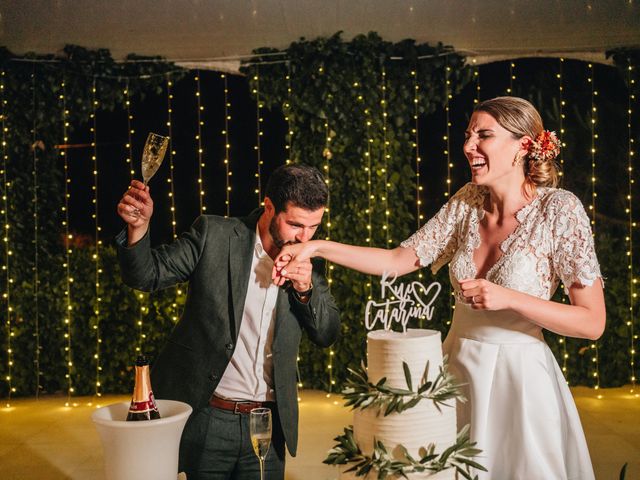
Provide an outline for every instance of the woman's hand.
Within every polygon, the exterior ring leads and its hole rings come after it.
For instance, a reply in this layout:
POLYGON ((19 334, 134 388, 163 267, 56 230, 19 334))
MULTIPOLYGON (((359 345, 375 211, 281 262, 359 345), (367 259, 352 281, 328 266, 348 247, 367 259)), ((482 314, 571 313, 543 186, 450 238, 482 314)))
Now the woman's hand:
POLYGON ((295 282, 305 282, 308 275, 310 275, 311 266, 310 259, 313 257, 316 250, 316 241, 308 241, 308 242, 285 245, 281 250, 275 259, 272 274, 272 278, 275 284, 279 286, 283 285, 288 280, 295 282))
POLYGON ((500 310, 509 309, 511 304, 511 290, 491 282, 485 279, 464 279, 459 282, 463 295, 472 308, 478 310, 500 310))

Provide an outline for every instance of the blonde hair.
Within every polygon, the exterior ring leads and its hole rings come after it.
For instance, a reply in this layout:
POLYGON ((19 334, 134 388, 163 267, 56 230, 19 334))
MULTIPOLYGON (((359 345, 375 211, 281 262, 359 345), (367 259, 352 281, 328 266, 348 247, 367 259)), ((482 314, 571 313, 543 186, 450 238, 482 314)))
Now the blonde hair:
MULTIPOLYGON (((516 140, 528 135, 533 141, 544 131, 543 123, 540 115, 534 106, 528 101, 518 97, 504 96, 487 100, 480 103, 473 110, 489 113, 503 128, 511 132, 516 140)), ((555 187, 558 183, 558 168, 554 159, 539 160, 531 158, 528 154, 524 157, 523 167, 526 181, 531 186, 555 187)))

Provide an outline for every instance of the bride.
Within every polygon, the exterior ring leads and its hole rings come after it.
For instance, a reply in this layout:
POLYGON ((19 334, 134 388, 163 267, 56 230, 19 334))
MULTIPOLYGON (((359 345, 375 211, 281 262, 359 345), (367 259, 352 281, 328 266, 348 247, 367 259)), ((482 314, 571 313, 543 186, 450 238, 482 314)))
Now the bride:
POLYGON ((457 302, 452 326, 443 345, 452 372, 466 384, 468 403, 458 405, 458 425, 471 424, 471 437, 483 451, 480 461, 489 472, 475 472, 480 479, 507 480, 595 479, 576 406, 559 367, 543 337, 543 329, 565 336, 596 339, 603 333, 606 316, 601 275, 588 218, 578 197, 557 187, 556 159, 560 144, 554 133, 544 130, 539 113, 528 101, 515 97, 499 97, 477 104, 465 135, 464 153, 469 163, 472 181, 459 190, 426 225, 393 250, 354 246, 319 240, 284 247, 276 260, 273 275, 276 284, 297 280, 296 263, 318 256, 349 268, 377 276, 389 271, 402 275, 429 265, 434 273, 447 263, 457 302), (571 305, 549 301, 561 281, 570 298, 571 305))

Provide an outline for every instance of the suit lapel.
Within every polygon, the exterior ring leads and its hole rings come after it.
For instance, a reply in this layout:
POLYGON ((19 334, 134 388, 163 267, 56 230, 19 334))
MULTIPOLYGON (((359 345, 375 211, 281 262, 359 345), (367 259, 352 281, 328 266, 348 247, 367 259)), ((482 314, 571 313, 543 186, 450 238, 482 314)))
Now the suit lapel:
POLYGON ((234 234, 229 236, 229 257, 230 287, 232 300, 234 321, 236 338, 238 337, 247 292, 252 260, 254 252, 256 227, 258 219, 262 213, 261 209, 253 211, 248 217, 239 219, 243 223, 238 225, 234 229, 234 234))
POLYGON ((290 307, 289 305, 288 294, 284 288, 279 287, 277 297, 274 322, 275 322, 274 331, 274 335, 273 340, 275 345, 281 325, 286 319, 284 312, 288 311, 290 307))

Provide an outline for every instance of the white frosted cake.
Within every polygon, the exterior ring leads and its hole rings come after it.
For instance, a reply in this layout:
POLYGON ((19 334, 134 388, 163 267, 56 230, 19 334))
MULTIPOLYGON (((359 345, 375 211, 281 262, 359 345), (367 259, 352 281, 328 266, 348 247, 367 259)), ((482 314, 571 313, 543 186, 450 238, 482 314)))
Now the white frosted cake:
MULTIPOLYGON (((374 448, 374 438, 383 443, 387 451, 396 459, 402 459, 404 455, 400 445, 404 446, 409 454, 415 459, 421 459, 421 449, 435 443, 435 452, 439 454, 456 443, 456 418, 455 399, 448 400, 447 405, 440 405, 440 411, 431 399, 424 398, 414 406, 399 413, 393 412, 386 416, 379 408, 358 408, 354 412, 353 434, 360 451, 367 456, 372 456, 374 448)), ((382 330, 368 332, 367 340, 368 381, 375 385, 384 377, 388 387, 407 390, 407 383, 403 367, 403 361, 407 364, 411 374, 413 391, 427 381, 434 381, 440 372, 443 361, 440 331, 421 329, 410 329, 405 333, 382 330), (425 377, 427 362, 429 366, 425 377)), ((411 479, 447 480, 455 478, 455 468, 449 468, 436 473, 426 472, 406 474, 411 479)), ((356 476, 356 472, 345 472, 351 465, 347 464, 342 470, 341 479, 364 478, 356 476)), ((377 478, 377 472, 370 471, 366 479, 377 478)))

